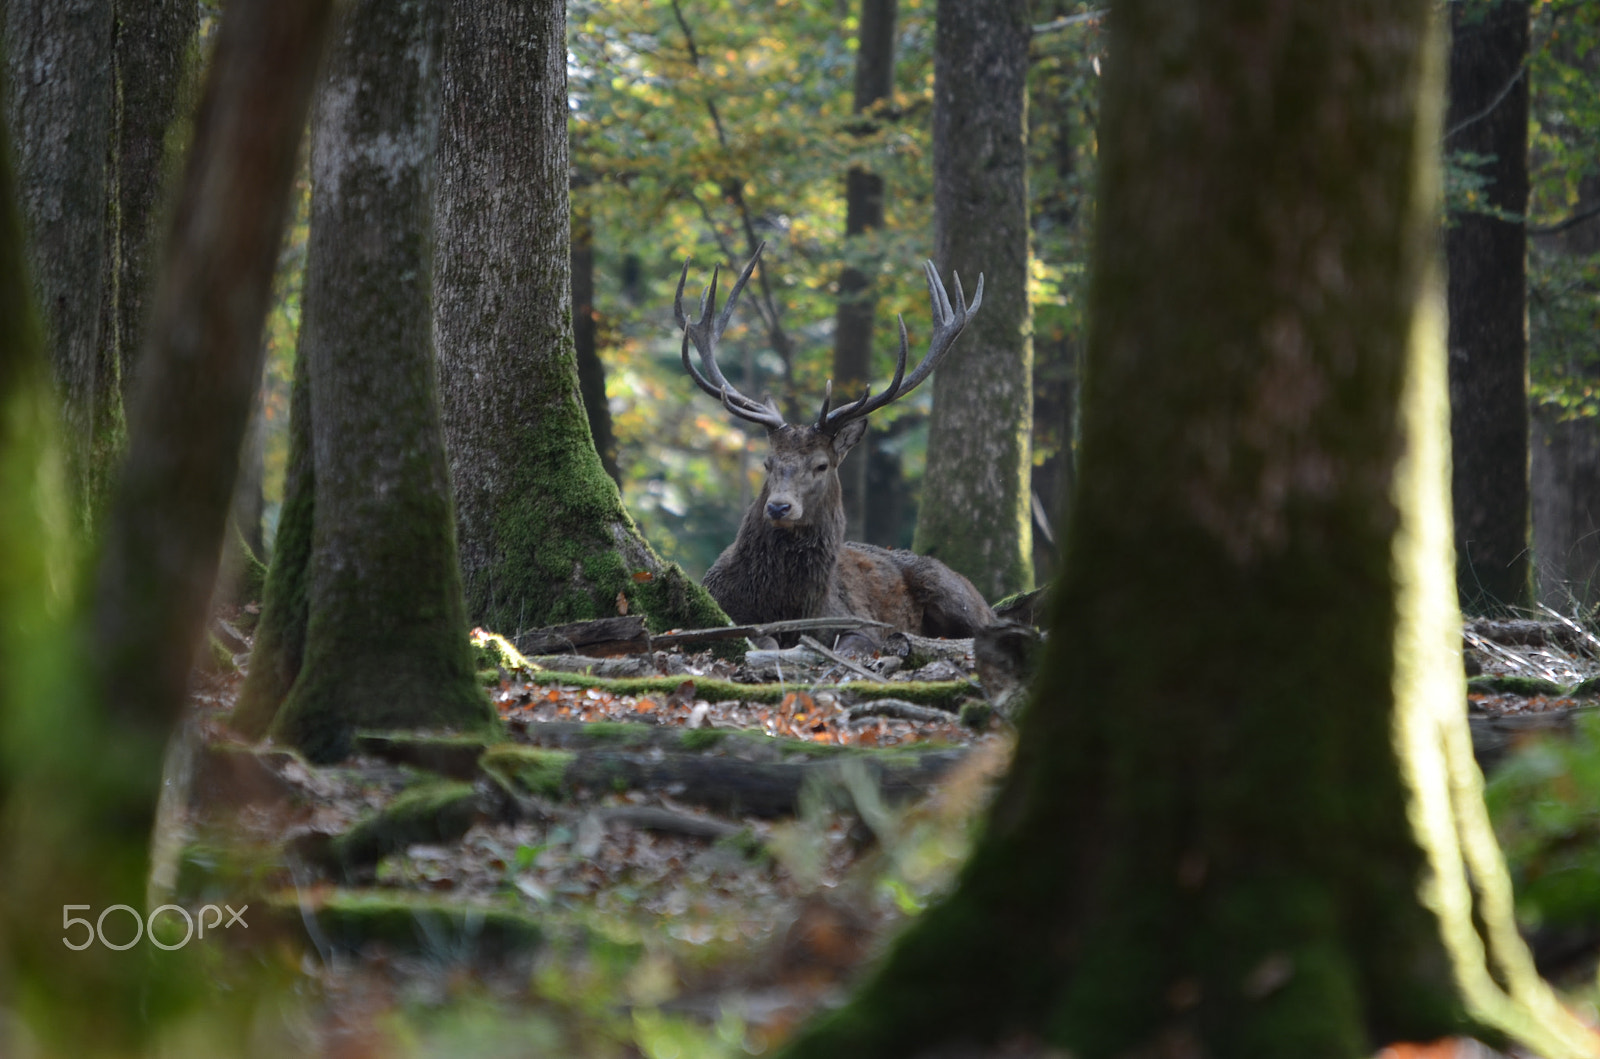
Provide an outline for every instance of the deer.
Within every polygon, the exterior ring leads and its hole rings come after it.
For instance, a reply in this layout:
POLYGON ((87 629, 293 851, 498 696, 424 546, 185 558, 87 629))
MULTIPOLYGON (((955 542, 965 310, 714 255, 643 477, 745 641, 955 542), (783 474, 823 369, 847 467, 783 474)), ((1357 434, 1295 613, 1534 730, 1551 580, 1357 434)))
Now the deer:
MULTIPOLYGON (((892 383, 874 398, 869 384, 858 399, 833 407, 833 381, 828 381, 815 423, 787 423, 770 395, 761 403, 735 389, 716 364, 716 347, 765 246, 761 244, 738 276, 720 313, 716 305, 718 269, 702 294, 699 319, 690 322, 682 303, 690 263, 685 261, 674 301, 675 320, 683 332, 682 365, 694 382, 735 417, 766 428, 769 451, 765 461, 766 477, 758 496, 745 512, 734 540, 705 573, 702 584, 736 624, 760 624, 798 618, 853 617, 876 621, 908 633, 932 637, 968 637, 996 620, 988 603, 968 579, 933 557, 845 540, 845 518, 838 466, 865 434, 869 415, 916 389, 944 359, 983 299, 982 274, 970 308, 956 274, 954 306, 931 260, 923 266, 932 305, 933 327, 928 349, 916 368, 907 376, 908 334, 903 317, 899 319, 900 345, 892 383), (690 343, 699 354, 699 368, 690 357, 690 343)), ((866 629, 849 631, 835 646, 847 654, 871 655, 881 643, 881 634, 866 629)))

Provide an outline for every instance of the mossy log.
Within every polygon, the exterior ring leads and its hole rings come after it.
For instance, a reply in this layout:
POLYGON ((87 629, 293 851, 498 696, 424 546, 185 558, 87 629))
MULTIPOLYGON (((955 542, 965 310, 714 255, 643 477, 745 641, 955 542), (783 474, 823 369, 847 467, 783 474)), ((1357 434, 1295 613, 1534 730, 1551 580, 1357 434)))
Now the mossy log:
MULTIPOLYGON (((795 814, 803 787, 809 782, 825 784, 840 777, 839 762, 828 760, 753 762, 718 756, 620 751, 567 751, 504 746, 486 752, 482 765, 517 790, 541 798, 562 801, 584 791, 669 790, 677 801, 720 812, 769 818, 795 814)), ((924 793, 966 753, 956 749, 897 755, 885 760, 860 759, 886 796, 896 800, 924 793)))

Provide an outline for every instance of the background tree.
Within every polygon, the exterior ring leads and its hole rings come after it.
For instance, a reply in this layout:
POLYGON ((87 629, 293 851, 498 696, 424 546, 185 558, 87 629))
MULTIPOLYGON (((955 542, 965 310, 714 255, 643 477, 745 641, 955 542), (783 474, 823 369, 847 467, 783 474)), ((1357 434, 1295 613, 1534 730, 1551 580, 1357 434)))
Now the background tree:
POLYGON ((183 992, 183 958, 157 965, 99 947, 77 953, 62 946, 62 901, 142 905, 149 874, 148 843, 158 795, 164 746, 180 709, 203 623, 246 411, 260 373, 260 336, 293 166, 328 8, 322 0, 237 0, 223 22, 176 214, 130 418, 131 448, 109 513, 92 614, 76 613, 75 559, 85 543, 72 522, 61 465, 53 459, 55 416, 36 367, 11 189, 0 161, 0 497, 0 761, 0 842, 9 853, 0 898, 0 1001, 52 1055, 135 1054, 183 992))
POLYGON ((1502 0, 1491 5, 1450 4, 1451 42, 1446 148, 1469 154, 1484 185, 1478 211, 1452 213, 1446 239, 1449 280, 1454 514, 1459 587, 1463 606, 1474 611, 1488 606, 1527 604, 1531 589, 1528 463, 1528 368, 1525 213, 1528 198, 1529 4, 1520 0, 1502 0))
POLYGON ((1019 730, 1017 758, 956 893, 905 933, 876 980, 787 1052, 791 1056, 934 1054, 935 1047, 1035 1034, 1075 1055, 1365 1056, 1390 1039, 1431 1039, 1472 1018, 1521 1036, 1543 1055, 1589 1055, 1593 1041, 1538 980, 1513 926, 1505 868, 1489 834, 1462 706, 1458 613, 1450 586, 1443 293, 1437 271, 1437 105, 1443 69, 1429 3, 1129 0, 1112 9, 1079 484, 1042 680, 1019 730), (1338 687, 1309 679, 1338 659, 1338 687))
POLYGON ((28 261, 44 322, 46 347, 64 410, 69 473, 84 529, 91 524, 107 493, 112 469, 125 441, 120 374, 116 345, 108 340, 105 278, 108 243, 108 161, 113 149, 113 0, 89 0, 69 5, 46 0, 9 0, 0 10, 0 38, 5 52, 8 111, 17 166, 17 184, 27 238, 28 261))
POLYGON ((985 304, 963 338, 963 347, 936 372, 925 481, 914 548, 940 559, 970 579, 989 599, 1032 587, 1031 528, 1032 324, 1028 293, 1029 235, 1026 166, 1026 74, 1030 30, 1029 5, 1019 0, 941 1, 937 15, 933 128, 937 260, 942 271, 956 270, 973 286, 980 271, 987 276, 985 304))
MULTIPOLYGON (((494 724, 493 713, 475 679, 467 639, 451 516, 451 495, 435 389, 430 258, 431 198, 439 103, 439 65, 446 13, 442 0, 415 0, 402 4, 360 0, 339 15, 312 125, 313 200, 302 343, 310 410, 312 502, 292 510, 312 515, 308 570, 298 574, 307 596, 302 661, 271 730, 316 761, 343 757, 353 729, 388 727, 481 728, 494 724)), ((254 730, 275 703, 240 703, 237 720, 254 730)), ((255 664, 270 669, 280 663, 258 644, 255 664)), ((277 644, 292 653, 292 629, 277 644)), ((289 570, 275 584, 292 584, 289 570)))
POLYGON ((1600 600, 1600 404, 1595 383, 1600 377, 1600 339, 1593 324, 1600 311, 1600 158, 1594 150, 1595 129, 1600 126, 1600 7, 1584 4, 1538 7, 1529 66, 1532 100, 1529 284, 1530 355, 1534 406, 1531 479, 1534 508, 1534 546, 1541 602, 1571 615, 1589 613, 1600 600))
POLYGON ((534 6, 504 2, 456 6, 445 68, 437 221, 436 332, 468 612, 473 621, 510 633, 536 626, 631 612, 643 612, 656 629, 720 624, 725 620, 708 595, 673 566, 661 563, 632 523, 595 450, 580 395, 573 344, 570 287, 565 7, 551 0, 534 6))
MULTIPOLYGON (((832 377, 836 392, 854 398, 872 381, 874 328, 877 301, 872 284, 881 265, 876 255, 866 254, 863 236, 883 227, 885 186, 882 176, 857 164, 846 171, 846 247, 855 242, 854 255, 863 259, 846 265, 839 277, 839 298, 835 327, 832 377)), ((858 128, 864 136, 872 131, 873 118, 865 117, 893 95, 896 0, 862 0, 858 22, 852 110, 862 118, 858 128)), ((847 461, 840 470, 847 522, 846 537, 850 540, 866 540, 866 514, 869 504, 867 464, 871 462, 872 442, 870 432, 854 461, 847 461)))

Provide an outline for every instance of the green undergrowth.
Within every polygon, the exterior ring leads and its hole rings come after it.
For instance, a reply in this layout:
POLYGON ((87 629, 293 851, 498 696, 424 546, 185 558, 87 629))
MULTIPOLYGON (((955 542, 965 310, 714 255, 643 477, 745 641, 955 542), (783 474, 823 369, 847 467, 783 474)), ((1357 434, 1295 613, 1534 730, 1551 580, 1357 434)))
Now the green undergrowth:
POLYGON ((1600 925, 1600 793, 1600 713, 1586 711, 1576 718, 1572 735, 1547 736, 1523 743, 1499 766, 1486 786, 1486 799, 1513 877, 1519 918, 1528 928, 1544 925, 1600 925))
MULTIPOLYGON (((956 712, 964 700, 982 695, 976 682, 960 681, 881 683, 855 682, 842 686, 846 693, 861 701, 891 698, 956 712)), ((606 690, 621 695, 671 694, 687 680, 679 676, 623 678, 607 678, 548 671, 529 674, 528 681, 540 685, 565 685, 606 690)), ((788 693, 808 690, 803 686, 780 684, 742 684, 718 678, 686 678, 693 684, 695 697, 708 702, 739 701, 778 705, 788 693)))

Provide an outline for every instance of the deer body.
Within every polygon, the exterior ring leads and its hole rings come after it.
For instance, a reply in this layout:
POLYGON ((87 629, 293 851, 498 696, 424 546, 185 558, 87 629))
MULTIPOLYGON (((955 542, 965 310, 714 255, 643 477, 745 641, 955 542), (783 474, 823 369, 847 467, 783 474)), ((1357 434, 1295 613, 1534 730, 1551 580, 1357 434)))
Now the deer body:
MULTIPOLYGON (((734 542, 719 557, 702 580, 706 588, 733 620, 742 624, 817 617, 853 616, 880 621, 907 632, 928 636, 965 637, 995 620, 992 610, 971 582, 935 559, 906 551, 844 541, 845 519, 837 466, 865 433, 867 415, 910 391, 928 376, 982 302, 982 276, 969 311, 957 277, 955 308, 930 262, 925 268, 936 324, 929 352, 908 378, 905 374, 907 335, 902 319, 899 358, 893 383, 875 399, 868 391, 855 401, 831 410, 831 381, 815 425, 789 425, 770 399, 761 404, 732 388, 715 361, 715 346, 759 257, 759 249, 739 277, 721 314, 715 310, 716 274, 702 300, 701 319, 691 323, 682 310, 686 263, 675 302, 675 314, 684 331, 683 364, 695 382, 736 416, 766 426, 770 448, 762 492, 744 516, 734 542), (701 355, 699 371, 688 354, 691 340, 701 355)), ((880 637, 855 633, 848 646, 854 651, 872 647, 880 637)))
MULTIPOLYGON (((770 435, 769 475, 757 499, 746 512, 735 540, 719 557, 702 580, 705 587, 736 623, 761 623, 795 618, 853 616, 884 622, 901 630, 927 636, 966 637, 995 620, 990 607, 970 581, 934 559, 903 550, 844 541, 845 518, 837 466, 865 429, 860 419, 834 438, 813 427, 784 426, 770 435)), ((867 635, 856 638, 870 646, 878 637, 867 635)))

